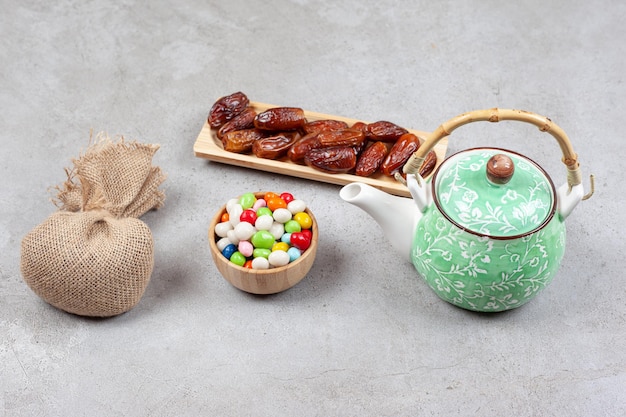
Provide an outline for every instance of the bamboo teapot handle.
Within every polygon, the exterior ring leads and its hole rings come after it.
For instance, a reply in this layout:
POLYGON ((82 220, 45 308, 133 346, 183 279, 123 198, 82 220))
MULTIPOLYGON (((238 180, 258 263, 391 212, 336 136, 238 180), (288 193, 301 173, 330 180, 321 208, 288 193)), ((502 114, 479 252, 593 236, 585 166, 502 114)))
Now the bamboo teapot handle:
MULTIPOLYGON (((502 120, 512 120, 530 123, 538 127, 540 131, 550 133, 559 143, 563 155, 562 162, 567 166, 567 181, 570 189, 582 182, 582 177, 577 156, 573 149, 570 141, 565 132, 557 125, 548 118, 531 112, 520 110, 491 108, 493 109, 477 110, 459 115, 445 122, 429 135, 426 140, 410 158, 403 167, 403 173, 408 174, 417 174, 426 156, 441 139, 448 136, 457 128, 469 123, 481 121, 498 122, 502 120)), ((584 199, 591 197, 593 193, 593 176, 591 176, 591 192, 584 199)), ((401 175, 397 173, 395 178, 400 179, 401 175)))

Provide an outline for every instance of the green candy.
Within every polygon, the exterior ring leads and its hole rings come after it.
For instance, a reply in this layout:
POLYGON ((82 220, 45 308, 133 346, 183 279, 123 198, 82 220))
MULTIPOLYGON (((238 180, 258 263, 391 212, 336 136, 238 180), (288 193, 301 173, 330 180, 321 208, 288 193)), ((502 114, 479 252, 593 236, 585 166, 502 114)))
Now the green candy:
POLYGON ((274 236, 268 231, 264 230, 260 230, 253 235, 250 240, 255 248, 267 249, 271 249, 275 241, 274 236))
POLYGON ((269 249, 262 248, 258 248, 253 250, 253 258, 262 257, 267 259, 271 253, 271 250, 269 249))
POLYGON ((285 232, 291 233, 300 232, 301 230, 301 225, 295 220, 290 220, 286 222, 284 226, 285 232))
POLYGON ((263 215, 267 215, 272 216, 273 214, 271 210, 267 207, 261 207, 257 209, 256 214, 257 212, 257 217, 259 217, 263 215))
POLYGON ((254 194, 252 193, 244 193, 239 199, 239 203, 242 207, 244 210, 253 207, 254 203, 256 202, 256 198, 254 194))
POLYGON ((235 251, 231 256, 230 261, 231 262, 237 265, 242 266, 243 266, 246 261, 246 257, 240 252, 239 251, 235 251))

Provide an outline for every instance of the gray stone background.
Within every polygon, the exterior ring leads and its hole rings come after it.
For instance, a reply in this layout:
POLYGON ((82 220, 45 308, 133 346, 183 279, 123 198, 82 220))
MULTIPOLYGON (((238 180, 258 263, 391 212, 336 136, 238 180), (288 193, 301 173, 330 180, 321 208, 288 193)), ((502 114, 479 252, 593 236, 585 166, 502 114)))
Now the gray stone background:
MULTIPOLYGON (((424 415, 619 416, 626 414, 626 329, 623 137, 626 49, 626 3, 619 1, 378 1, 280 0, 272 2, 231 1, 34 1, 0 0, 0 140, 2 145, 0 219, 0 416, 278 416, 420 416, 424 415), (469 110, 494 107, 519 108, 547 115, 567 132, 580 158, 587 188, 589 173, 596 175, 596 196, 580 204, 568 219, 568 248, 553 284, 526 306, 503 314, 485 315, 460 310, 438 299, 415 272, 395 254, 379 228, 362 211, 339 200, 337 186, 215 163, 194 157, 192 147, 214 100, 240 89, 253 100, 373 121, 386 119, 414 129, 432 131, 445 120, 469 110), (19 268, 21 238, 54 211, 49 188, 65 180, 64 168, 88 145, 91 130, 162 145, 154 160, 167 174, 165 207, 142 217, 155 235, 156 265, 144 298, 130 313, 98 321, 70 315, 47 305, 24 284, 19 268), (213 214, 226 200, 245 191, 266 190, 291 191, 307 201, 319 220, 321 235, 317 260, 306 279, 289 291, 270 297, 255 297, 237 290, 221 278, 209 255, 205 231, 213 214)), ((449 153, 477 145, 503 146, 526 154, 546 168, 558 185, 566 179, 557 144, 534 127, 512 123, 467 125, 450 138, 449 153)))

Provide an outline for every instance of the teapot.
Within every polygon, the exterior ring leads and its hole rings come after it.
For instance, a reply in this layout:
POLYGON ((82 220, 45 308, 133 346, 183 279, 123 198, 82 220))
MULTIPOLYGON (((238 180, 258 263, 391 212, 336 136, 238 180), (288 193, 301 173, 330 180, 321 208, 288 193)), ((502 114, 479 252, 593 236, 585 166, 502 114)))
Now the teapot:
POLYGON ((528 111, 494 108, 461 114, 440 125, 415 152, 395 176, 408 187, 412 198, 393 196, 369 185, 358 182, 349 183, 340 190, 340 198, 362 209, 377 221, 394 247, 411 262, 433 291, 442 299, 464 309, 481 312, 496 312, 513 309, 526 304, 550 283, 558 270, 565 249, 566 231, 564 221, 579 202, 592 196, 594 186, 592 174, 590 194, 584 195, 578 159, 565 132, 548 118, 528 111), (463 150, 446 158, 427 181, 418 174, 426 155, 443 138, 448 136, 457 128, 469 123, 481 121, 497 122, 508 120, 530 123, 553 136, 560 146, 567 172, 567 182, 557 189, 546 172, 532 160, 514 151, 496 148, 476 148, 463 150))

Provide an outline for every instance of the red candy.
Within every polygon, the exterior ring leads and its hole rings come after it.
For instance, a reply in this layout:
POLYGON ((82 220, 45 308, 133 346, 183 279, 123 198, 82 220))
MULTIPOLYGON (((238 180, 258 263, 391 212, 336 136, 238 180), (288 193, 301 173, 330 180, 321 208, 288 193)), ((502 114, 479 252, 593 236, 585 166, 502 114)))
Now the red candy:
POLYGON ((292 201, 294 200, 294 196, 291 193, 285 192, 281 194, 280 193, 280 198, 281 198, 288 204, 292 201))
POLYGON ((253 225, 255 225, 256 219, 257 219, 257 215, 255 211, 251 209, 245 209, 240 216, 240 221, 243 222, 247 222, 253 225))
POLYGON ((295 232, 290 235, 290 241, 293 246, 303 251, 309 248, 312 238, 312 233, 308 230, 304 230, 300 232, 295 232))

